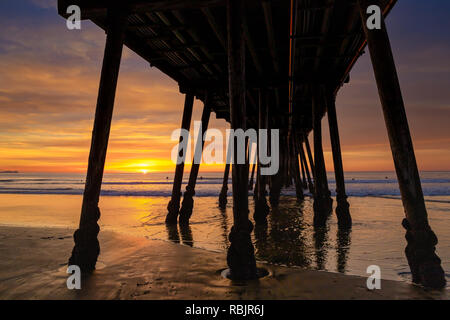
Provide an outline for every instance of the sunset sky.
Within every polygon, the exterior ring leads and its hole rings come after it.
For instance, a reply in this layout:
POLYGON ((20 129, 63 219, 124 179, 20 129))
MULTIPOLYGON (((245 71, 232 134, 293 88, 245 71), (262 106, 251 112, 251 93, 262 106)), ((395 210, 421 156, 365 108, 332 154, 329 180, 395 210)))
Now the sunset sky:
MULTIPOLYGON (((82 21, 82 30, 67 30, 64 19, 56 13, 56 0, 1 0, 0 5, 0 170, 13 170, 39 172, 82 172, 86 171, 105 37, 104 31, 87 21, 82 21)), ((450 2, 442 0, 399 0, 387 21, 402 88, 419 167, 422 170, 450 170, 450 18, 450 2)), ((179 93, 177 84, 125 47, 120 73, 106 166, 106 171, 173 171, 174 166, 169 157, 175 142, 170 140, 171 132, 180 126, 184 97, 179 93)), ((368 53, 361 58, 351 73, 351 80, 338 94, 337 107, 345 171, 369 171, 394 170, 381 108, 368 53)), ((327 170, 333 169, 326 121, 323 121, 327 170)), ((229 126, 222 120, 216 120, 213 113, 209 127, 224 128, 229 126)), ((200 120, 202 104, 195 102, 193 120, 200 120)), ((223 170, 221 166, 209 166, 206 170, 223 170)))

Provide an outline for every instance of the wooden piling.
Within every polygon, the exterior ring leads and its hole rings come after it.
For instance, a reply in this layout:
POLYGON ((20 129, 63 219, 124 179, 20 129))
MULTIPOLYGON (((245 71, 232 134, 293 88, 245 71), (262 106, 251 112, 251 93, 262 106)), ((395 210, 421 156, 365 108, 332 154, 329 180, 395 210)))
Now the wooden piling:
POLYGON ((228 185, 228 180, 230 167, 230 163, 228 161, 225 166, 224 174, 223 178, 223 182, 221 190, 219 197, 219 208, 224 209, 226 208, 227 201, 228 185))
POLYGON ((283 154, 281 146, 280 147, 280 166, 279 171, 275 174, 269 177, 270 181, 269 200, 272 208, 277 207, 279 204, 280 195, 284 180, 284 172, 283 161, 281 161, 283 156, 283 154))
POLYGON ((253 190, 253 197, 255 201, 258 197, 258 192, 259 188, 258 186, 260 182, 260 173, 259 173, 261 168, 257 168, 259 167, 257 165, 256 173, 256 177, 255 184, 253 190))
POLYGON ((254 178, 256 163, 256 161, 255 161, 252 166, 251 176, 248 184, 248 189, 249 191, 253 189, 254 178))
POLYGON ((231 145, 229 142, 229 144, 226 151, 226 162, 223 179, 223 182, 220 194, 219 195, 219 208, 224 209, 226 208, 227 201, 228 187, 228 182, 230 167, 232 160, 232 152, 231 145))
POLYGON ((100 217, 100 211, 98 205, 100 194, 109 137, 118 77, 119 72, 127 18, 122 9, 113 8, 108 10, 106 42, 99 88, 89 159, 79 227, 74 234, 75 245, 68 263, 79 266, 82 272, 92 272, 95 268, 96 263, 100 250, 99 243, 97 237, 99 230, 97 222, 100 217))
POLYGON ((206 95, 205 98, 201 121, 202 129, 198 134, 195 150, 188 182, 183 197, 182 205, 179 214, 179 224, 188 224, 190 218, 192 214, 193 206, 194 202, 193 197, 195 194, 195 187, 199 169, 202 156, 201 158, 204 145, 203 133, 207 130, 210 118, 211 110, 208 104, 208 95, 206 95))
MULTIPOLYGON (((311 194, 313 195, 314 193, 314 185, 311 178, 310 170, 308 166, 308 162, 307 162, 303 146, 303 142, 300 142, 299 146, 300 158, 302 162, 304 165, 305 170, 308 182, 308 188, 311 194)), ((311 168, 311 173, 313 170, 311 166, 311 168)))
POLYGON ((311 150, 309 140, 307 135, 305 134, 304 140, 307 153, 312 176, 312 177, 315 181, 315 165, 311 150))
POLYGON ((291 137, 289 133, 290 132, 286 132, 286 135, 282 136, 282 140, 283 139, 285 143, 282 143, 280 146, 282 161, 284 165, 282 165, 283 171, 282 169, 283 175, 283 185, 287 188, 291 186, 292 186, 292 179, 293 177, 291 165, 291 157, 292 153, 291 146, 291 137))
POLYGON ((335 101, 335 97, 332 91, 330 90, 326 91, 327 106, 327 112, 332 150, 336 185, 336 199, 337 203, 336 212, 339 227, 347 228, 351 226, 352 222, 349 210, 350 205, 347 200, 347 196, 345 190, 345 182, 342 159, 338 126, 337 119, 335 101))
MULTIPOLYGON (((180 208, 181 190, 185 160, 186 156, 186 150, 184 150, 183 158, 181 163, 177 164, 176 167, 173 185, 171 199, 167 207, 168 211, 166 218, 166 223, 171 224, 176 224, 180 208)), ((188 93, 185 97, 185 101, 183 113, 181 129, 189 131, 190 130, 190 126, 192 114, 194 98, 194 94, 188 93)), ((181 144, 182 138, 180 135, 179 156, 182 151, 182 146, 181 144)))
POLYGON ((314 202, 314 226, 324 226, 329 215, 332 209, 332 202, 329 191, 322 145, 322 129, 321 122, 324 109, 325 100, 324 99, 322 90, 318 87, 313 87, 313 122, 314 144, 314 175, 315 179, 314 183, 315 187, 314 202))
MULTIPOLYGON (((256 197, 255 198, 255 202, 254 219, 256 224, 263 224, 267 223, 267 216, 269 212, 269 207, 267 203, 266 196, 266 176, 261 175, 261 170, 262 164, 258 155, 257 182, 257 186, 255 190, 256 197)), ((268 96, 267 91, 259 90, 258 93, 258 129, 268 129, 268 119, 267 115, 268 107, 268 96)), ((258 137, 257 152, 259 156, 260 141, 259 130, 258 133, 258 137)))
MULTIPOLYGON (((229 236, 230 246, 227 255, 227 261, 230 271, 230 277, 233 279, 255 279, 257 275, 256 263, 253 246, 250 235, 253 229, 253 225, 248 218, 248 190, 247 186, 248 176, 248 172, 246 164, 237 164, 237 142, 234 146, 232 173, 233 199, 233 225, 229 236)), ((245 129, 246 104, 245 65, 245 53, 244 22, 245 2, 240 0, 227 0, 227 39, 229 94, 230 116, 232 129, 245 129)))
POLYGON ((406 217, 403 221, 403 226, 407 229, 406 236, 408 244, 405 251, 414 281, 428 287, 443 288, 446 284, 445 273, 441 266, 441 261, 435 252, 435 247, 438 241, 436 236, 429 225, 422 189, 412 142, 400 86, 388 34, 383 16, 381 19, 381 29, 368 30, 366 23, 368 18, 367 9, 369 5, 379 5, 379 0, 358 0, 360 14, 369 49, 387 129, 395 167, 406 217))
POLYGON ((296 160, 300 161, 301 174, 301 178, 303 189, 307 189, 308 187, 306 175, 304 163, 301 158, 300 153, 299 146, 297 143, 296 147, 298 151, 298 159, 296 160))
POLYGON ((291 163, 292 173, 294 180, 296 191, 296 196, 299 201, 303 201, 304 199, 303 188, 303 183, 301 178, 299 162, 299 156, 298 158, 299 152, 295 139, 295 135, 291 137, 291 163))

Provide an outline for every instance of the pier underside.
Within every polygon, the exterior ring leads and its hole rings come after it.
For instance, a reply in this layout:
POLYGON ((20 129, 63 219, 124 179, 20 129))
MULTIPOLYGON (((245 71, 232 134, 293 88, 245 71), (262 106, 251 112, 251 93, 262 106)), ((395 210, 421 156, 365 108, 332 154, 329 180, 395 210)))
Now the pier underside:
MULTIPOLYGON (((312 128, 312 100, 310 86, 319 84, 327 86, 329 90, 336 92, 348 78, 350 69, 363 52, 365 38, 356 1, 336 1, 332 0, 310 1, 296 1, 296 22, 292 36, 296 46, 290 59, 290 42, 291 1, 266 1, 247 0, 245 8, 243 28, 246 46, 247 119, 246 128, 257 127, 258 116, 257 89, 270 90, 268 107, 274 129, 288 127, 289 107, 289 85, 293 82, 294 92, 293 127, 309 132, 312 128), (290 75, 290 61, 293 61, 293 71, 290 75)), ((194 93, 197 99, 204 100, 206 89, 211 96, 208 103, 216 117, 230 121, 230 112, 228 94, 228 71, 226 9, 226 1, 213 0, 175 1, 122 1, 124 10, 128 10, 124 44, 154 66, 179 83, 181 93, 194 93)), ((59 13, 66 17, 66 7, 79 4, 83 19, 89 19, 106 31, 107 27, 107 1, 59 0, 59 13)), ((385 0, 379 2, 386 15, 395 1, 385 0)))

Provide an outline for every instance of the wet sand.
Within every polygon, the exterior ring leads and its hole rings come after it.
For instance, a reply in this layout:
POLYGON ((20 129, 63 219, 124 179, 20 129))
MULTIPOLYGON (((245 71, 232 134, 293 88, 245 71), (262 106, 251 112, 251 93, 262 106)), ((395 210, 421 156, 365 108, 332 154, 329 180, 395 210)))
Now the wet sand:
POLYGON ((66 286, 66 262, 73 246, 72 229, 54 228, 10 227, 1 226, 0 232, 0 299, 303 299, 448 299, 448 290, 438 291, 428 291, 408 283, 388 280, 382 280, 380 290, 367 290, 366 285, 366 278, 321 271, 315 271, 262 264, 258 265, 269 270, 270 275, 257 281, 251 281, 245 284, 233 282, 222 277, 219 272, 226 267, 225 253, 217 253, 160 240, 149 240, 143 237, 135 237, 111 231, 102 231, 99 236, 102 250, 97 269, 93 275, 82 279, 82 290, 68 290, 66 286))
MULTIPOLYGON (((298 203, 294 197, 283 196, 282 203, 269 214, 267 227, 256 226, 252 236, 257 259, 273 264, 300 267, 304 269, 326 271, 366 277, 366 270, 369 265, 379 265, 383 279, 409 282, 411 277, 404 251, 406 245, 405 232, 401 225, 404 210, 400 200, 369 197, 349 197, 353 224, 351 232, 341 232, 338 227, 335 213, 330 218, 327 228, 313 228, 313 201, 308 196, 303 203, 298 203)), ((190 227, 182 228, 167 228, 164 222, 169 197, 123 197, 105 196, 100 199, 101 217, 99 222, 102 232, 109 231, 119 232, 135 237, 146 237, 153 240, 169 240, 198 248, 225 253, 229 245, 228 236, 233 223, 232 200, 230 196, 225 212, 217 208, 217 197, 196 197, 190 227)), ((9 225, 27 227, 77 228, 79 220, 82 195, 42 195, 0 194, 0 225, 9 225)), ((427 202, 431 226, 439 238, 437 250, 447 275, 448 289, 450 289, 450 221, 450 197, 441 199, 448 202, 427 202)), ((253 198, 249 197, 249 218, 253 217, 253 198)))

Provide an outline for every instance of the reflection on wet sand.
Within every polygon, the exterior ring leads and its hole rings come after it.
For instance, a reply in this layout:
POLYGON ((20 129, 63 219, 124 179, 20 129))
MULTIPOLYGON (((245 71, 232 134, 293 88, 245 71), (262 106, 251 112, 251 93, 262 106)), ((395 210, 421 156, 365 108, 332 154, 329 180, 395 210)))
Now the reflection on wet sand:
MULTIPOLYGON (((329 238, 329 227, 319 228, 314 228, 304 201, 299 203, 295 198, 287 198, 276 208, 271 209, 268 219, 267 224, 255 224, 253 235, 253 241, 255 249, 255 254, 258 260, 276 264, 323 270, 327 270, 327 261, 330 247, 336 248, 337 272, 345 272, 349 251, 351 230, 346 231, 337 230, 336 243, 334 247, 329 238)), ((194 246, 193 233, 202 238, 213 226, 213 222, 204 221, 189 225, 166 225, 168 239, 173 242, 190 246, 194 246)), ((220 229, 219 235, 214 233, 214 240, 222 242, 221 247, 227 249, 229 245, 228 235, 229 227, 232 223, 231 218, 226 212, 232 208, 216 208, 215 223, 220 229)))
MULTIPOLYGON (((255 225, 252 235, 256 258, 260 261, 267 261, 268 263, 356 275, 366 276, 367 267, 376 261, 382 270, 384 279, 403 280, 410 280, 409 267, 404 255, 404 231, 400 223, 399 213, 403 210, 401 201, 397 199, 384 199, 363 197, 359 198, 355 197, 350 198, 354 223, 350 231, 339 230, 335 213, 329 217, 326 229, 315 229, 313 222, 313 201, 307 195, 303 202, 298 202, 294 196, 283 195, 279 207, 272 210, 267 218, 267 226, 255 225)), ((105 208, 102 217, 102 231, 111 226, 121 225, 117 229, 135 235, 142 235, 150 239, 162 239, 208 250, 226 252, 229 245, 228 235, 233 224, 232 201, 230 196, 227 207, 222 210, 218 208, 217 198, 209 197, 199 197, 191 218, 190 229, 181 231, 179 226, 167 228, 164 222, 167 201, 165 197, 145 200, 136 197, 118 198, 110 197, 109 201, 102 204, 105 208)), ((443 235, 448 229, 448 204, 434 203, 429 212, 438 233, 443 235)), ((446 237, 439 247, 445 258, 448 254, 446 237)), ((249 195, 249 217, 253 218, 254 200, 249 195)), ((449 265, 448 258, 443 260, 444 265, 449 265)))
MULTIPOLYGON (((259 260, 312 269, 317 269, 317 253, 322 254, 322 263, 324 270, 362 276, 367 276, 367 266, 377 263, 383 271, 382 275, 383 279, 410 281, 412 276, 404 254, 404 230, 401 225, 403 208, 400 199, 393 199, 369 197, 350 197, 353 222, 351 233, 339 232, 335 213, 331 216, 328 222, 327 241, 320 241, 320 232, 314 233, 312 199, 306 196, 303 203, 298 203, 293 196, 291 200, 282 199, 280 207, 269 215, 267 226, 255 227, 252 235, 255 247, 256 255, 259 260)), ((134 236, 141 236, 151 240, 168 240, 178 243, 187 242, 196 247, 208 250, 226 252, 228 245, 228 234, 233 223, 232 201, 230 196, 225 212, 218 209, 217 197, 198 197, 190 223, 192 240, 185 236, 183 240, 178 226, 168 229, 164 222, 167 211, 167 197, 103 197, 101 201, 102 215, 100 222, 102 231, 116 231, 134 236)), ((81 200, 79 196, 49 195, 0 195, 0 200, 3 223, 38 226, 44 221, 52 226, 71 226, 75 228, 78 224, 79 206, 81 200), (33 207, 25 205, 33 202, 33 207)), ((450 197, 446 197, 445 202, 431 202, 429 206, 430 219, 438 235, 446 235, 450 227, 450 222, 448 218, 450 197)), ((450 263, 450 237, 441 236, 438 248, 448 275, 450 263)), ((253 199, 249 197, 249 217, 253 216, 254 205, 253 199)))
POLYGON ((176 223, 175 225, 166 225, 166 228, 168 236, 168 240, 178 244, 181 243, 185 245, 193 247, 194 245, 192 230, 190 226, 185 224, 180 224, 179 227, 176 223), (180 239, 180 233, 181 235, 181 242, 180 239))
POLYGON ((229 249, 229 242, 228 235, 230 231, 229 229, 228 231, 228 222, 227 217, 226 208, 220 208, 219 206, 221 220, 220 218, 220 224, 222 228, 222 234, 224 243, 227 250, 229 249))
POLYGON ((180 238, 178 230, 178 225, 171 225, 167 224, 166 227, 167 232, 168 236, 168 240, 173 242, 176 243, 180 243, 180 238))
POLYGON ((192 231, 190 226, 185 224, 179 224, 182 241, 182 243, 185 245, 193 247, 194 243, 193 238, 192 231))
POLYGON ((302 267, 309 267, 310 263, 310 258, 307 252, 307 239, 305 229, 306 228, 303 213, 303 205, 297 203, 294 199, 292 202, 284 203, 277 208, 272 209, 268 217, 268 225, 257 225, 254 232, 255 240, 256 255, 260 259, 271 263, 287 265, 294 265, 302 267))
MULTIPOLYGON (((385 199, 364 197, 358 198, 349 198, 352 203, 352 215, 354 222, 352 230, 346 231, 338 228, 335 213, 329 216, 326 228, 315 228, 313 222, 313 200, 307 196, 300 203, 294 196, 282 195, 279 207, 270 210, 266 225, 255 225, 252 238, 255 249, 255 255, 258 260, 274 264, 366 276, 367 267, 375 261, 382 269, 384 279, 406 280, 410 281, 411 275, 404 253, 404 232, 400 224, 399 212, 403 210, 401 202, 397 199, 385 199)), ((167 227, 164 222, 167 202, 166 198, 143 198, 135 197, 117 198, 111 197, 103 204, 105 213, 102 217, 103 225, 120 225, 123 231, 126 226, 134 235, 141 231, 148 239, 168 239, 175 243, 216 251, 226 252, 229 246, 228 235, 233 224, 232 199, 228 199, 228 205, 222 209, 218 208, 217 197, 199 197, 188 228, 177 226, 167 227)), ((448 229, 448 203, 434 203, 430 211, 435 220, 438 232, 443 235, 448 229)), ((253 218, 254 198, 249 195, 249 217, 253 218)), ((448 256, 445 245, 441 245, 440 249, 448 256)), ((443 259, 444 265, 448 265, 448 260, 443 259)))
POLYGON ((326 262, 327 258, 328 238, 328 226, 324 226, 326 227, 315 227, 313 232, 315 252, 316 268, 318 270, 325 270, 326 262))
POLYGON ((349 254, 351 241, 351 229, 347 230, 342 229, 338 228, 337 231, 337 235, 336 237, 337 241, 337 245, 336 249, 337 253, 337 271, 341 273, 345 273, 347 270, 346 271, 347 262, 349 254))

